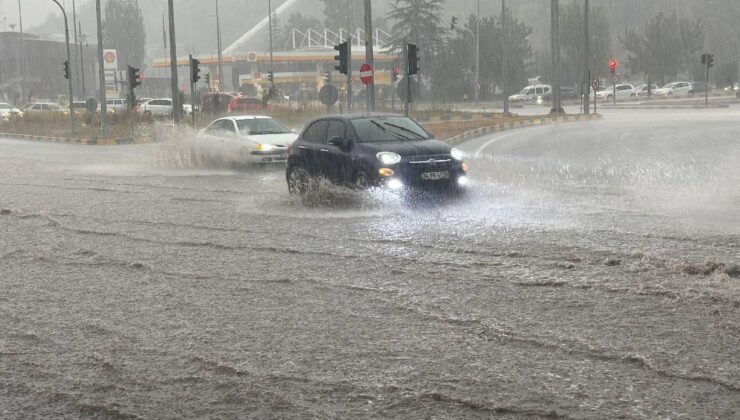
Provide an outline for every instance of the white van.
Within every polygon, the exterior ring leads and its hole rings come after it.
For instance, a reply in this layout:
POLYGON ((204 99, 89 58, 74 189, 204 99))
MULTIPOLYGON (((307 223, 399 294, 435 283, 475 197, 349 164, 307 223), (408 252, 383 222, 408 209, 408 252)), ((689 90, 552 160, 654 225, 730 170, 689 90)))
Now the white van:
POLYGON ((551 94, 552 89, 550 85, 532 85, 524 88, 519 93, 509 96, 508 99, 509 103, 512 104, 535 103, 538 99, 543 97, 548 94, 551 94))

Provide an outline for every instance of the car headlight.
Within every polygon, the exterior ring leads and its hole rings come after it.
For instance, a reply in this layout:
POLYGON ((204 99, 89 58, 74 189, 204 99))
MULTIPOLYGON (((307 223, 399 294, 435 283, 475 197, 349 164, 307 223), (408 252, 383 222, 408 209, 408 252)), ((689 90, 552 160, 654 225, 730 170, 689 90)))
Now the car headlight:
POLYGON ((394 152, 380 152, 375 155, 384 165, 392 165, 401 162, 401 156, 394 152))
POLYGON ((257 144, 256 146, 256 150, 259 151, 269 151, 273 150, 274 147, 272 145, 268 144, 257 144))
POLYGON ((463 160, 464 156, 463 152, 456 148, 451 148, 450 153, 453 159, 460 161, 463 160))

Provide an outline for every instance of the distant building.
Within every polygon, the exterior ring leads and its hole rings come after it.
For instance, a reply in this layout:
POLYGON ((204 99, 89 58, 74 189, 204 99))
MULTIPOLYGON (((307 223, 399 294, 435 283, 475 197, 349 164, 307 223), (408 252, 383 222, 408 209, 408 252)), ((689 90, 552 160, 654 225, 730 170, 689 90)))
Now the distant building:
MULTIPOLYGON (((0 32, 0 101, 17 102, 26 102, 34 98, 56 100, 60 96, 65 98, 68 93, 68 82, 64 77, 63 64, 67 59, 65 42, 28 33, 23 33, 23 51, 21 51, 20 32, 0 32)), ((95 45, 82 45, 82 60, 85 76, 84 90, 85 96, 83 97, 82 73, 80 69, 80 48, 71 43, 72 74, 75 98, 81 100, 87 97, 97 97, 97 50, 95 45)))

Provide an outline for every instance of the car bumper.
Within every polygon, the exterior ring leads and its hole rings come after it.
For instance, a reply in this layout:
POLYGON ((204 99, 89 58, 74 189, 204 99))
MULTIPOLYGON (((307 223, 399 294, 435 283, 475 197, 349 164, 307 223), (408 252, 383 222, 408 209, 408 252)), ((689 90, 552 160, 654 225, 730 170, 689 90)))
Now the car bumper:
POLYGON ((420 190, 442 192, 447 192, 451 190, 457 191, 467 183, 467 172, 463 162, 452 160, 445 162, 441 162, 434 164, 423 163, 419 161, 416 163, 405 162, 397 167, 393 168, 394 172, 392 176, 382 176, 379 174, 380 168, 376 168, 377 185, 390 190, 420 190))
POLYGON ((285 149, 276 150, 268 151, 251 151, 248 156, 249 163, 258 164, 286 163, 288 158, 288 152, 287 148, 285 149))

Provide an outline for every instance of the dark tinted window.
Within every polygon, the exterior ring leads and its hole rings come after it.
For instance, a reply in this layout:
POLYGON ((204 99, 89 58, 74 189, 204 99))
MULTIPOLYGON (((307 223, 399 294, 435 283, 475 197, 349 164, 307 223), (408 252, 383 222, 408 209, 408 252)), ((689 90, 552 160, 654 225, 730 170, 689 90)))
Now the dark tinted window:
POLYGON ((326 136, 327 140, 336 137, 344 138, 346 137, 345 133, 346 129, 344 121, 338 120, 330 120, 328 126, 327 134, 326 136))
POLYGON ((255 118, 253 119, 243 119, 237 120, 239 131, 242 135, 282 134, 291 132, 287 128, 272 118, 255 118))
POLYGON ((326 140, 327 121, 323 120, 314 123, 305 130, 302 136, 305 140, 314 143, 326 143, 327 139, 326 140))

